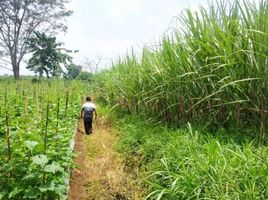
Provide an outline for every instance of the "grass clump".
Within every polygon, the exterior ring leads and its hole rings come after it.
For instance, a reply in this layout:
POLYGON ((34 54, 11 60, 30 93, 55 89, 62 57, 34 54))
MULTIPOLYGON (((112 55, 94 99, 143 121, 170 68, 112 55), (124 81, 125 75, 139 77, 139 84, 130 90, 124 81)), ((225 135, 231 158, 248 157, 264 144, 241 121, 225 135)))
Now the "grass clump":
POLYGON ((119 120, 118 126, 121 130, 121 139, 118 146, 119 151, 124 155, 126 164, 128 169, 133 172, 138 168, 134 175, 144 180, 143 184, 148 188, 146 199, 231 199, 268 199, 268 161, 267 163, 268 150, 267 146, 259 146, 254 142, 250 142, 251 138, 242 138, 239 142, 238 138, 226 137, 227 133, 223 135, 223 130, 214 136, 195 129, 189 124, 183 129, 170 129, 163 125, 156 125, 151 122, 147 122, 138 116, 125 116, 119 120))

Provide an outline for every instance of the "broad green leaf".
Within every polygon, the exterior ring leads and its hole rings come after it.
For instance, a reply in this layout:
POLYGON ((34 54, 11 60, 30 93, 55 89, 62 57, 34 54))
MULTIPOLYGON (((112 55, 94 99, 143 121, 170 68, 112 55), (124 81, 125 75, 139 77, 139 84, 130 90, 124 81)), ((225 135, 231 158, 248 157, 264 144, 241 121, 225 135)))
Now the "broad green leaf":
POLYGON ((20 189, 17 187, 15 187, 9 194, 9 198, 11 198, 18 194, 18 193, 22 191, 22 189, 20 189))
POLYGON ((66 188, 65 185, 57 185, 54 190, 54 192, 60 195, 62 195, 66 192, 66 188))
POLYGON ((46 165, 44 169, 45 172, 49 172, 54 174, 59 171, 60 172, 64 171, 63 170, 63 169, 60 165, 59 163, 53 161, 52 164, 46 165))
POLYGON ((41 165, 39 166, 44 167, 46 163, 47 164, 48 163, 48 159, 46 155, 42 154, 38 155, 37 155, 32 158, 34 164, 41 165))
POLYGON ((28 174, 21 179, 24 180, 31 179, 36 177, 36 174, 32 173, 28 174))
POLYGON ((24 145, 29 149, 32 151, 37 144, 38 146, 38 142, 36 141, 30 141, 28 140, 24 142, 24 145))
POLYGON ((52 180, 52 182, 47 184, 43 186, 38 188, 41 192, 54 191, 55 189, 55 184, 52 180))
POLYGON ((0 193, 0 200, 2 200, 3 199, 5 194, 1 192, 0 193))
POLYGON ((38 189, 36 188, 31 187, 29 188, 25 191, 25 195, 22 197, 25 199, 37 199, 39 193, 40 193, 38 189))

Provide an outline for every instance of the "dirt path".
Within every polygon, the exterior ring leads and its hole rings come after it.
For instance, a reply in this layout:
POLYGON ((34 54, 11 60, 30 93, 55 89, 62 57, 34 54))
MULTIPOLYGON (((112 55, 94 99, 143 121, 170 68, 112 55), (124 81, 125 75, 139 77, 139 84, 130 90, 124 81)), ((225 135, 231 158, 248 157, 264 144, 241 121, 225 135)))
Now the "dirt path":
POLYGON ((125 200, 129 199, 132 200, 141 199, 139 189, 124 171, 124 165, 115 149, 115 145, 117 141, 115 134, 112 134, 110 126, 105 119, 101 119, 98 124, 94 126, 93 133, 92 135, 88 135, 84 134, 84 129, 83 122, 79 121, 76 137, 75 152, 79 155, 74 159, 77 166, 73 171, 69 194, 69 200, 125 200))

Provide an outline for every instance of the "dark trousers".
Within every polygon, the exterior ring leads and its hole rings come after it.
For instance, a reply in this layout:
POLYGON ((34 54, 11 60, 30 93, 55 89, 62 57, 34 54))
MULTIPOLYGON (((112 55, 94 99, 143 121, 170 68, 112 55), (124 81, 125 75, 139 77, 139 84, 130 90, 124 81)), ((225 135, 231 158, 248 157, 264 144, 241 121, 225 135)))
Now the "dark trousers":
POLYGON ((84 121, 84 126, 86 134, 91 134, 92 132, 92 120, 88 121, 84 121))

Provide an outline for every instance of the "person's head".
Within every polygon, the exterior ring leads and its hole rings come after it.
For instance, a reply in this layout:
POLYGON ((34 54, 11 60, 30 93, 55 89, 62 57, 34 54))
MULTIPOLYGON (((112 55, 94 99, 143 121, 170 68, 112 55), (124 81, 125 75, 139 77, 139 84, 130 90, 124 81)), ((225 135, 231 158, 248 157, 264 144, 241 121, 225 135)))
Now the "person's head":
POLYGON ((91 97, 87 96, 86 99, 86 101, 91 101, 91 97))

